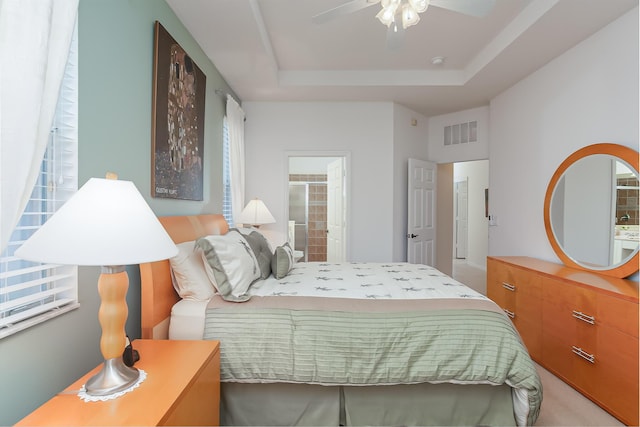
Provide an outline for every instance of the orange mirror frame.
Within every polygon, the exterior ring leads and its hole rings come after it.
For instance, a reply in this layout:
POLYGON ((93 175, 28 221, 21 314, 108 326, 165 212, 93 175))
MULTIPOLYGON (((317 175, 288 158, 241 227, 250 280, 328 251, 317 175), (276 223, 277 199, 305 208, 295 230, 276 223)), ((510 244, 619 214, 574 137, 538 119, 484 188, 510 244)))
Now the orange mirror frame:
POLYGON ((546 192, 544 204, 544 221, 546 234, 553 249, 562 262, 567 266, 579 269, 598 273, 619 278, 624 278, 638 271, 639 267, 640 254, 637 249, 635 254, 624 262, 607 268, 603 268, 591 269, 584 265, 578 263, 568 256, 558 242, 552 230, 551 217, 551 202, 554 191, 558 182, 569 167, 581 159, 588 156, 599 154, 609 155, 617 158, 625 162, 634 169, 637 175, 639 168, 639 153, 628 147, 610 143, 598 143, 583 148, 575 152, 562 162, 552 177, 550 181, 546 192))

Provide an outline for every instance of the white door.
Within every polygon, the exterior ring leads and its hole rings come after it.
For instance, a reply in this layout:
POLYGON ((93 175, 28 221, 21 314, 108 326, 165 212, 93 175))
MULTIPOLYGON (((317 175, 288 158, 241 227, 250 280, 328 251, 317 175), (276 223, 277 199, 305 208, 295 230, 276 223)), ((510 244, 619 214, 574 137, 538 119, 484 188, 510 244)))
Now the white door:
POLYGON ((468 235, 468 184, 467 180, 455 182, 455 194, 456 198, 455 215, 455 257, 458 259, 464 259, 467 257, 468 235))
POLYGON ((407 237, 408 245, 407 250, 408 262, 435 266, 436 232, 436 189, 437 163, 414 159, 409 159, 408 178, 408 228, 407 237))
POLYGON ((345 261, 345 222, 344 195, 345 178, 344 165, 344 159, 340 158, 330 163, 327 167, 327 262, 341 262, 345 261))

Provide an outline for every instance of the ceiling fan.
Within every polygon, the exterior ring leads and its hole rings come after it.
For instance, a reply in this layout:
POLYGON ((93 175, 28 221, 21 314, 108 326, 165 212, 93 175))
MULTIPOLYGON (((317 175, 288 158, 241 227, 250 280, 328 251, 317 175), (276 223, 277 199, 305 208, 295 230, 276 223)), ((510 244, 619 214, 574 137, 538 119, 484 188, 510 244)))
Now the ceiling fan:
POLYGON ((425 12, 429 6, 438 7, 471 16, 478 17, 486 16, 492 9, 496 0, 350 0, 338 6, 320 13, 312 17, 312 21, 317 24, 322 24, 344 15, 352 13, 380 3, 382 8, 376 16, 382 23, 388 27, 387 38, 388 48, 399 48, 405 29, 416 24, 420 20, 419 13, 425 12))

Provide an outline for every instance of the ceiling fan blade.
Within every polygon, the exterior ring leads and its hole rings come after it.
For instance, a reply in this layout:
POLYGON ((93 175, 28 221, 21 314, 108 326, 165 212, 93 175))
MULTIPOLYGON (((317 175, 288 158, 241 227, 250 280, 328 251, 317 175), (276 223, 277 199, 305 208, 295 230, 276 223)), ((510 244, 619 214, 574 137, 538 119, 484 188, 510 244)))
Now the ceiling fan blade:
POLYGON ((405 30, 401 24, 392 23, 388 28, 386 38, 386 45, 389 50, 400 50, 403 45, 404 41, 405 30))
POLYGON ((430 5, 433 6, 476 17, 483 17, 489 14, 489 13, 493 8, 495 4, 495 0, 430 0, 430 5))
POLYGON ((373 5, 379 2, 381 0, 352 0, 338 6, 316 15, 312 17, 312 22, 318 24, 322 24, 334 19, 342 15, 349 14, 373 5))

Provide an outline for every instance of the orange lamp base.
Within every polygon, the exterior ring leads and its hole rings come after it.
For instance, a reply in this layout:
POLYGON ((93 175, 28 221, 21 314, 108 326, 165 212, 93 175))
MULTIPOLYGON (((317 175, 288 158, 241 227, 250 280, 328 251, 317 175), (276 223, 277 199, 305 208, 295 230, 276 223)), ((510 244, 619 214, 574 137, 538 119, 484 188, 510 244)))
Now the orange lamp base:
POLYGON ((102 331, 100 344, 101 352, 105 360, 102 369, 94 376, 88 380, 85 386, 88 395, 99 396, 105 396, 125 390, 135 384, 139 377, 139 371, 124 364, 122 357, 126 344, 126 338, 125 325, 128 314, 128 308, 126 302, 126 295, 129 283, 128 276, 123 266, 103 267, 98 283, 98 289, 101 299, 101 303, 98 316, 102 331))

